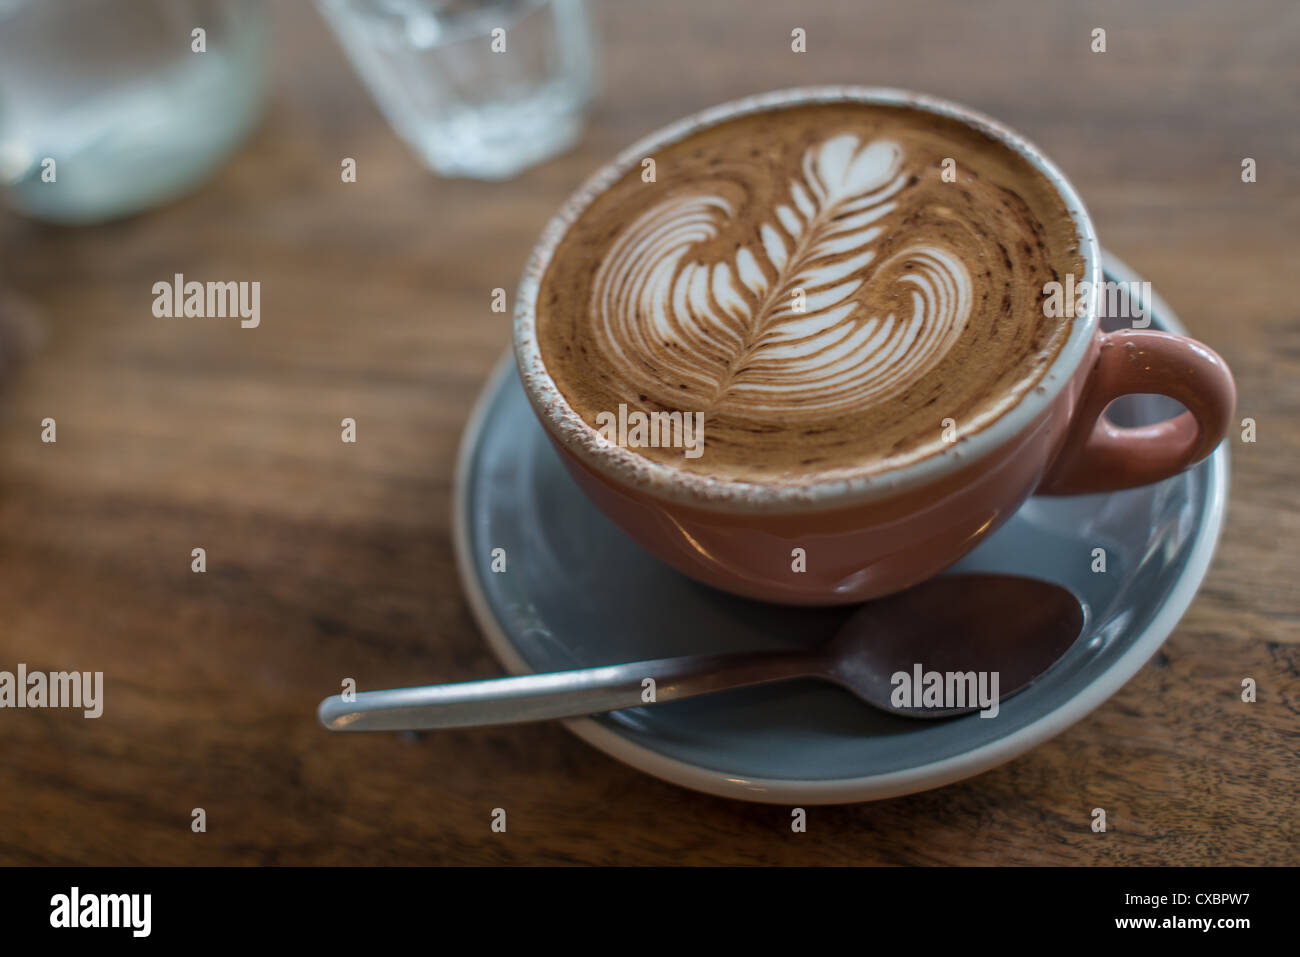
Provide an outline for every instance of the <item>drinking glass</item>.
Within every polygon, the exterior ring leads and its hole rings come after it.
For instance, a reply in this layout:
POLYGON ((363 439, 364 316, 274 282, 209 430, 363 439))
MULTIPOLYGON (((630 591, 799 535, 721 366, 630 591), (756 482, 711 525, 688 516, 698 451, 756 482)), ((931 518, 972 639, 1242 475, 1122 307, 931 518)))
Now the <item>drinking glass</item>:
POLYGON ((31 216, 66 223, 90 223, 129 214, 182 193, 209 175, 243 138, 259 114, 264 92, 265 9, 259 0, 0 0, 0 187, 8 204, 31 216))
POLYGON ((317 0, 319 9, 388 121, 427 167, 442 175, 503 180, 568 148, 581 132, 584 108, 592 96, 596 66, 584 0, 317 0))

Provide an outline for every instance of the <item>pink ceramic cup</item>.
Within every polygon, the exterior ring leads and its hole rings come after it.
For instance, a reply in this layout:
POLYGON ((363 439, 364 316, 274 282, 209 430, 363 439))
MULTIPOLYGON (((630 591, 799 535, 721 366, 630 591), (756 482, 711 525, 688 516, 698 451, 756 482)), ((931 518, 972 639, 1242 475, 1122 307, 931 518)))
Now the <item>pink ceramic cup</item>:
POLYGON ((1038 150, 1002 124, 955 104, 897 90, 835 87, 781 91, 716 107, 671 125, 629 148, 583 184, 546 228, 520 282, 513 341, 523 385, 536 413, 576 482, 606 515, 656 557, 696 580, 742 596, 783 603, 825 605, 858 602, 909 587, 943 570, 999 527, 1032 494, 1072 494, 1110 491, 1156 482, 1181 472, 1206 457, 1224 437, 1235 406, 1235 388, 1230 372, 1218 354, 1192 339, 1156 331, 1100 332, 1097 297, 1086 314, 1076 316, 1067 342, 1036 388, 994 422, 928 458, 873 477, 792 487, 722 480, 674 469, 607 442, 571 408, 547 372, 535 333, 536 296, 550 258, 569 225, 602 191, 668 143, 731 117, 801 103, 846 101, 910 106, 958 119, 1011 147, 1039 168, 1060 193, 1074 217, 1086 278, 1095 288, 1102 279, 1099 247, 1091 221, 1074 188, 1038 150), (1101 413, 1122 394, 1166 394, 1188 410, 1169 421, 1139 428, 1116 428, 1101 413))

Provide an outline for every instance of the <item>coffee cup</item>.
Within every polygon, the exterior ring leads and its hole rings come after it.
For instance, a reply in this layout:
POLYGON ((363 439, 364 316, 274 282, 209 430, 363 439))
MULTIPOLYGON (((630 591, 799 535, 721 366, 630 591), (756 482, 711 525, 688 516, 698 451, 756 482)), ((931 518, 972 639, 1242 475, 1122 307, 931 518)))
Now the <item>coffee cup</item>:
POLYGON ((863 601, 909 587, 942 571, 990 535, 1032 495, 1111 492, 1168 479, 1205 458, 1225 436, 1236 403, 1232 375, 1216 352, 1190 338, 1147 329, 1100 330, 1102 295, 1069 296, 1071 315, 1047 317, 1045 275, 1078 289, 1104 290, 1100 250, 1092 221, 1072 185, 1038 149, 997 121, 950 102, 895 89, 831 87, 772 92, 716 107, 671 125, 630 147, 583 184, 546 228, 524 272, 517 298, 513 345, 525 392, 567 470, 598 509, 652 554, 694 580, 746 597, 789 604, 830 605, 863 601), (1187 411, 1155 425, 1121 429, 1103 414, 1113 399, 1145 393, 1171 396, 1187 411), (826 276, 811 278, 805 313, 784 302, 803 293, 777 267, 809 277, 815 269, 789 266, 797 254, 810 258, 804 236, 817 217, 826 276), (625 441, 638 412, 683 439, 680 459, 625 441), (758 300, 773 318, 756 338, 744 322, 758 300), (783 163, 797 185, 767 185, 783 163), (849 134, 835 124, 856 123, 854 109, 863 110, 862 131, 849 134))

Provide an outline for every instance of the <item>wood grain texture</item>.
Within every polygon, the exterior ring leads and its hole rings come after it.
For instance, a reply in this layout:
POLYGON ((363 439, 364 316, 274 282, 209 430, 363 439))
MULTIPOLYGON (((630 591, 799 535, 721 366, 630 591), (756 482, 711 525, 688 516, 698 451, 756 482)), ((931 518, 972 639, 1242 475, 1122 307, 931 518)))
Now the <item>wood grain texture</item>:
POLYGON ((0 399, 0 668, 104 670, 108 707, 98 722, 60 711, 0 711, 0 863, 590 863, 1049 864, 1300 862, 1300 637, 1296 577, 1300 300, 1295 291, 1300 229, 1300 81, 1294 59, 1300 9, 1292 0, 1127 3, 744 3, 599 4, 606 84, 576 150, 505 184, 444 181, 423 173, 381 119, 308 4, 276 4, 276 85, 267 117, 245 148, 196 194, 126 222, 71 231, 0 214, 0 280, 39 313, 46 339, 0 399), (1233 441, 1232 503, 1220 549, 1201 593, 1158 657, 1089 718, 1013 763, 945 789, 871 805, 811 809, 808 834, 791 834, 788 808, 741 804, 681 790, 614 762, 552 725, 416 736, 330 737, 314 724, 314 705, 347 674, 365 688, 499 673, 471 619, 455 573, 449 531, 450 485, 458 436, 483 378, 510 338, 507 318, 488 309, 492 287, 512 288, 540 227, 585 175, 633 139, 695 109, 760 90, 837 81, 906 87, 950 97, 1006 120, 1053 156, 1087 199, 1104 244, 1153 282, 1196 335, 1220 351, 1238 375, 1241 414, 1258 421, 1257 443, 1233 441), (263 282, 262 327, 247 332, 228 321, 154 319, 150 286, 174 274, 263 282), (338 441, 342 416, 359 421, 356 446, 338 441), (358 159, 358 183, 339 182, 341 157, 358 159), (1091 833, 1089 811, 1108 808, 1110 832, 1091 833), (1258 704, 1238 701, 1243 676, 1258 680, 1258 704), (40 443, 39 421, 57 418, 58 444, 40 443), (207 575, 188 569, 194 545, 208 549, 207 575), (807 29, 809 53, 789 52, 792 27, 807 29), (1092 27, 1107 29, 1108 52, 1088 52, 1092 27), (509 833, 492 834, 489 813, 507 807, 509 833), (1242 157, 1258 160, 1258 183, 1240 182, 1242 157), (191 833, 190 810, 207 810, 208 833, 191 833))

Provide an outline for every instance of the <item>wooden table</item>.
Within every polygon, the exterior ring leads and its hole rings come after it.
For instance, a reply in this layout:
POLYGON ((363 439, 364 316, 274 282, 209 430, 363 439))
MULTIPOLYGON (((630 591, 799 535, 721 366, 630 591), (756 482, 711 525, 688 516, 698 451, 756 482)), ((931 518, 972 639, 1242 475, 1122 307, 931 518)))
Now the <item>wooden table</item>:
POLYGON ((0 863, 1298 863, 1295 793, 1300 781, 1300 651, 1295 587, 1300 301, 1295 289, 1300 213, 1297 44, 1300 9, 1293 1, 1109 3, 746 4, 681 2, 599 6, 606 82, 581 145, 563 158, 502 184, 438 180, 421 170, 387 127, 308 5, 276 4, 275 88, 268 116, 245 148, 195 195, 126 222, 74 231, 0 217, 0 269, 5 283, 37 312, 46 340, 0 398, 0 668, 104 670, 105 714, 93 722, 69 711, 0 711, 0 863), (840 81, 907 87, 955 98, 1006 120, 1053 155, 1087 199, 1105 245, 1140 270, 1237 373, 1241 415, 1257 420, 1257 443, 1231 438, 1234 474, 1226 532, 1202 592, 1155 661, 1085 721, 1011 764, 939 791, 867 805, 811 809, 807 834, 791 834, 789 808, 736 803, 681 790, 612 761, 553 725, 416 736, 330 737, 314 723, 314 705, 349 675, 363 688, 499 674, 471 619, 453 567, 448 505, 456 442, 480 383, 509 340, 508 318, 489 309, 492 288, 513 286, 539 228, 583 176, 631 140, 693 110, 762 89, 840 81), (175 274, 262 282, 262 325, 153 318, 151 285, 175 274), (1238 700, 1243 676, 1259 682, 1258 703, 1238 700), (358 443, 340 442, 341 418, 357 419, 358 443), (358 182, 339 181, 343 156, 357 158, 358 182), (491 832, 492 808, 508 808, 508 833, 491 832), (1109 832, 1092 833, 1089 812, 1107 808, 1109 832), (790 52, 792 28, 807 29, 808 53, 790 52), (57 419, 57 444, 40 442, 42 418, 57 419), (1245 156, 1258 160, 1258 183, 1240 181, 1245 156), (1090 53, 1091 30, 1107 29, 1107 52, 1090 53), (206 548, 207 573, 191 572, 192 548, 206 548), (206 833, 190 829, 195 807, 206 809, 206 833))

